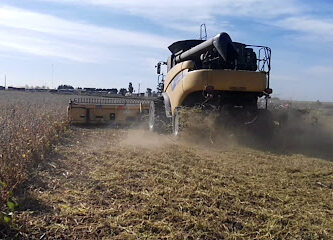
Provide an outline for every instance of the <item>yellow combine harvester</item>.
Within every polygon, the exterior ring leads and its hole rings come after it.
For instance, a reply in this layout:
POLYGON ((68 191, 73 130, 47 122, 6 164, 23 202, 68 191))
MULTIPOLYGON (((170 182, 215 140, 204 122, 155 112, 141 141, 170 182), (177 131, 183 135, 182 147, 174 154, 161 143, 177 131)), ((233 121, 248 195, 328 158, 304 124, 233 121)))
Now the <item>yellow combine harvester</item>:
POLYGON ((272 92, 270 87, 271 49, 265 46, 250 45, 232 41, 227 33, 223 32, 208 40, 186 40, 178 41, 169 46, 171 54, 166 62, 159 62, 157 66, 157 73, 161 76, 161 65, 167 65, 167 75, 160 88, 162 97, 158 98, 151 102, 149 113, 149 130, 158 131, 171 124, 173 128, 173 134, 177 136, 186 126, 181 115, 183 109, 200 108, 206 116, 213 111, 225 125, 232 125, 238 128, 250 128, 257 132, 264 132, 268 135, 272 128, 271 114, 267 109, 267 100, 272 92), (266 108, 259 108, 258 103, 259 98, 266 98, 266 108))
POLYGON ((107 124, 126 125, 134 122, 143 120, 146 115, 148 114, 150 101, 142 99, 116 98, 76 98, 70 100, 68 111, 68 118, 71 124, 107 124))

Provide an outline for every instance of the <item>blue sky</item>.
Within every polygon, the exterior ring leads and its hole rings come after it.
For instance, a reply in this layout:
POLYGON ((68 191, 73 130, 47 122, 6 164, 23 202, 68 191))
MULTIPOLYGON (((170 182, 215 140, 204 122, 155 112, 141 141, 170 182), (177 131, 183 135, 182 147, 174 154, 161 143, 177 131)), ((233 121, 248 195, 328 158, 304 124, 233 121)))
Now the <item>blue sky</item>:
POLYGON ((174 41, 199 37, 199 27, 201 23, 206 23, 209 38, 223 31, 228 32, 233 40, 251 44, 266 45, 272 47, 272 70, 271 83, 275 96, 286 99, 333 101, 333 2, 328 0, 207 0, 203 1, 187 0, 179 1, 151 0, 0 0, 0 85, 3 85, 4 74, 7 74, 7 85, 18 86, 37 86, 45 85, 52 87, 62 84, 70 84, 76 87, 92 87, 113 88, 127 87, 130 80, 137 91, 139 82, 142 90, 148 87, 155 88, 157 78, 154 66, 159 60, 166 60, 169 54, 167 47, 174 41))

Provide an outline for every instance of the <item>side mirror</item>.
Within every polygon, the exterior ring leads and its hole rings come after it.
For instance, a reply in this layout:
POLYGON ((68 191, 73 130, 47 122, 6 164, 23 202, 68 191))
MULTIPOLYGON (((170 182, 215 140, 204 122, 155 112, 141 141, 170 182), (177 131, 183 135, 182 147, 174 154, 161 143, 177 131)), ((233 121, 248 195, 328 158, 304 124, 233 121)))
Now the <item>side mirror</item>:
POLYGON ((157 68, 157 74, 161 74, 161 63, 160 62, 156 64, 158 65, 156 66, 157 68))

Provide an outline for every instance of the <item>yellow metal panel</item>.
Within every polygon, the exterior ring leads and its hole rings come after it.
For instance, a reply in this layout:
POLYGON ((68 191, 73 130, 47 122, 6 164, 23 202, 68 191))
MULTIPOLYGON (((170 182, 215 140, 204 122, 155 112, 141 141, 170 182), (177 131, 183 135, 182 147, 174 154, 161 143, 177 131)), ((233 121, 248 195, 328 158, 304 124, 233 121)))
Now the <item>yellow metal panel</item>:
POLYGON ((175 65, 168 73, 166 77, 164 91, 168 91, 167 90, 175 76, 181 72, 182 71, 186 69, 193 69, 194 67, 194 62, 190 60, 191 61, 185 61, 175 65))
POLYGON ((86 109, 80 108, 70 108, 68 111, 68 117, 70 122, 75 123, 82 123, 86 122, 86 109))
POLYGON ((243 71, 227 70, 209 70, 208 73, 208 85, 212 85, 218 90, 234 91, 257 92, 261 92, 265 90, 266 86, 266 74, 262 72, 243 71))
POLYGON ((186 73, 181 81, 181 84, 179 84, 173 89, 170 87, 167 88, 167 92, 170 98, 172 113, 176 107, 180 106, 186 97, 191 93, 199 91, 203 91, 208 86, 213 86, 215 90, 226 91, 232 91, 255 92, 261 92, 265 90, 266 86, 266 74, 262 72, 243 71, 227 70, 218 70, 204 69, 200 70, 190 71, 186 73))
POLYGON ((128 121, 138 119, 140 114, 144 111, 148 112, 149 108, 149 104, 105 104, 97 105, 87 103, 89 104, 73 104, 69 106, 68 112, 68 116, 71 123, 75 124, 84 123, 88 123, 87 119, 87 115, 89 111, 89 123, 106 123, 110 122, 118 124, 126 124, 128 121), (111 114, 115 114, 115 119, 111 121, 111 114))
POLYGON ((261 72, 242 71, 224 70, 198 70, 189 72, 183 80, 183 89, 185 93, 190 93, 196 91, 204 90, 206 86, 214 86, 214 90, 233 91, 256 92, 261 92, 265 90, 266 86, 266 77, 265 73, 261 72))

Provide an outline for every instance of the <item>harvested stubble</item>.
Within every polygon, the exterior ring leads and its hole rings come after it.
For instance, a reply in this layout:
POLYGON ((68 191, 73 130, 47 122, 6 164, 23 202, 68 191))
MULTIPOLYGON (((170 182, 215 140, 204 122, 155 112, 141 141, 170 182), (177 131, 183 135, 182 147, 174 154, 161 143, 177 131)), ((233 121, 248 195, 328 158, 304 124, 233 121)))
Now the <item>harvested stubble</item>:
POLYGON ((333 233, 333 166, 330 162, 298 154, 280 155, 233 145, 206 146, 179 142, 175 142, 166 136, 160 136, 140 131, 89 128, 91 129, 74 129, 73 138, 65 144, 58 146, 49 162, 40 165, 36 172, 36 177, 29 193, 35 202, 27 207, 30 211, 22 211, 16 217, 16 222, 25 227, 19 228, 21 236, 31 239, 333 239, 333 233))
POLYGON ((57 141, 60 134, 67 128, 66 117, 66 106, 68 102, 68 97, 55 95, 44 93, 29 93, 9 91, 2 91, 0 94, 0 179, 2 183, 0 187, 0 210, 4 210, 5 203, 17 185, 22 183, 27 177, 27 175, 35 160, 41 160, 48 151, 53 143, 57 141))

